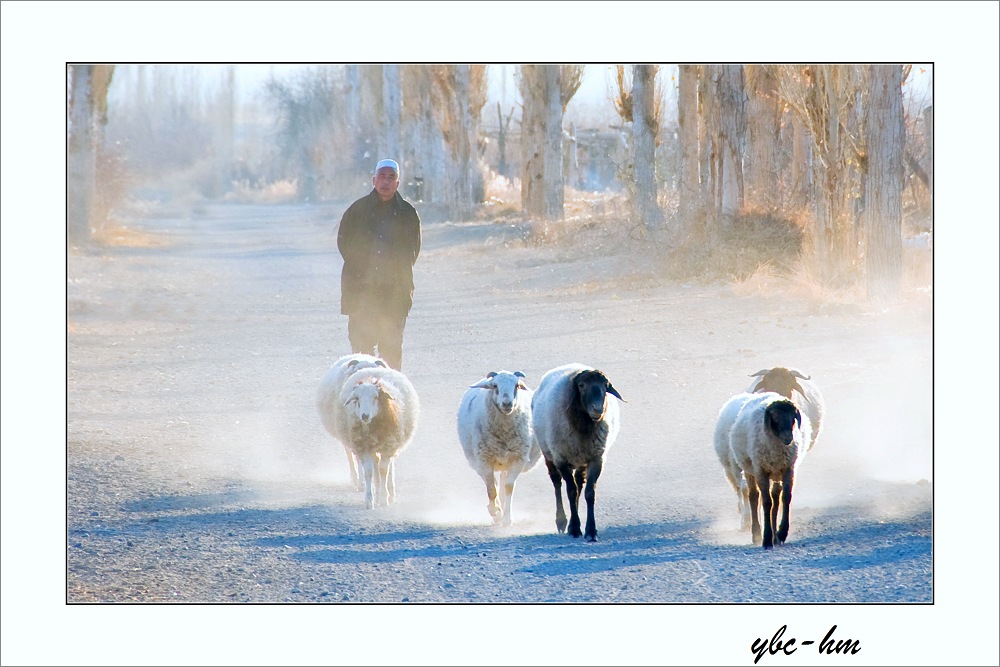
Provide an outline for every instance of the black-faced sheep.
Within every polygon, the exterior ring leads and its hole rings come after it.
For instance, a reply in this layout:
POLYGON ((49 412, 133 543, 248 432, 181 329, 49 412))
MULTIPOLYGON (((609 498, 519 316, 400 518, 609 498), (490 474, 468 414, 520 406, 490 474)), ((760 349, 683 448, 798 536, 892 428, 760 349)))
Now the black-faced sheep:
POLYGON ((359 491, 364 489, 363 479, 359 476, 355 453, 345 444, 346 436, 343 431, 344 417, 344 407, 340 401, 340 397, 345 381, 356 372, 368 368, 379 367, 386 368, 387 366, 383 360, 372 355, 355 353, 343 356, 337 359, 321 380, 317 394, 317 406, 323 424, 328 433, 343 444, 349 464, 351 482, 359 491))
POLYGON ((365 507, 371 509, 375 504, 386 506, 395 500, 395 458, 409 443, 415 433, 419 412, 419 405, 417 393, 407 377, 400 372, 389 368, 371 368, 355 372, 345 383, 340 398, 345 410, 344 430, 346 444, 357 456, 365 476, 365 507))
POLYGON ((467 388, 460 405, 457 419, 459 438, 466 458, 471 466, 482 478, 486 485, 488 500, 487 508, 496 525, 510 526, 512 522, 511 504, 516 481, 521 473, 533 467, 542 455, 535 441, 531 421, 531 400, 534 392, 524 383, 524 373, 500 371, 488 373, 487 377, 467 388), (498 503, 497 480, 498 475, 500 490, 498 503))
MULTIPOLYGON (((720 414, 720 418, 729 414, 730 403, 740 404, 729 435, 730 458, 746 477, 753 543, 769 549, 775 544, 782 544, 787 539, 790 519, 790 508, 796 472, 804 457, 811 437, 811 426, 809 420, 792 401, 774 392, 756 394, 740 394, 729 401, 720 414), (761 503, 763 519, 763 535, 757 510, 759 498, 761 503), (780 504, 782 511, 780 524, 776 521, 780 504)), ((728 470, 726 478, 732 479, 728 470)))
POLYGON ((569 364, 549 370, 543 377, 532 398, 532 419, 536 440, 542 452, 556 495, 556 527, 561 534, 568 526, 562 500, 561 482, 565 481, 571 514, 568 527, 569 534, 575 538, 581 535, 578 507, 579 495, 582 488, 587 504, 587 520, 584 534, 587 541, 597 541, 597 533, 594 509, 596 486, 608 450, 615 440, 619 430, 619 405, 607 395, 623 400, 606 376, 598 370, 579 364, 569 364))
POLYGON ((752 393, 775 392, 794 402, 809 419, 812 429, 811 438, 806 449, 811 450, 819 435, 826 408, 823 397, 816 383, 809 377, 796 370, 783 367, 776 367, 769 369, 764 369, 750 375, 753 379, 746 391, 752 393))

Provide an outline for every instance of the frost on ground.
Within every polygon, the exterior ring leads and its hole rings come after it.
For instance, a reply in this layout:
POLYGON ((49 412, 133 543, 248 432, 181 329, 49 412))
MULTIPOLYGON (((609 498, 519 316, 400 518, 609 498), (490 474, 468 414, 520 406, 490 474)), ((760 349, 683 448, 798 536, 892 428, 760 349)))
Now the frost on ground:
POLYGON ((403 367, 419 394, 423 410, 415 439, 397 461, 395 506, 368 511, 350 481, 342 448, 324 431, 315 409, 315 387, 332 362, 347 351, 346 319, 339 314, 339 262, 334 231, 342 206, 275 206, 224 204, 180 218, 150 218, 137 225, 158 243, 70 254, 68 267, 67 602, 492 603, 928 603, 932 601, 931 321, 929 303, 883 310, 758 293, 739 295, 729 286, 660 281, 651 262, 616 255, 612 246, 590 248, 532 240, 530 227, 519 223, 425 221, 414 306, 406 331, 403 367), (457 438, 456 411, 469 380, 506 367, 522 370, 533 389, 546 370, 575 360, 605 371, 628 402, 621 405, 622 429, 598 484, 600 541, 592 544, 555 533, 553 488, 542 465, 517 479, 515 524, 495 528, 483 507, 482 481, 466 464, 457 438), (776 364, 800 368, 820 383, 829 407, 823 437, 799 469, 789 541, 769 553, 750 544, 712 446, 712 430, 721 404, 746 386, 748 374, 776 364))

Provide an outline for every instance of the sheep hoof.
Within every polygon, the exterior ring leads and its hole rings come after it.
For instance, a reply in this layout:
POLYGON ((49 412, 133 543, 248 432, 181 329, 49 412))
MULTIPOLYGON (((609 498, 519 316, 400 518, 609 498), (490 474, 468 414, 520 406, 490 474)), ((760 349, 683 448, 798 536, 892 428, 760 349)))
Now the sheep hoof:
POLYGON ((598 538, 596 533, 592 534, 589 534, 585 536, 585 540, 589 542, 597 542, 598 538))
POLYGON ((574 538, 578 538, 582 536, 582 532, 578 526, 570 526, 569 530, 569 534, 574 538))

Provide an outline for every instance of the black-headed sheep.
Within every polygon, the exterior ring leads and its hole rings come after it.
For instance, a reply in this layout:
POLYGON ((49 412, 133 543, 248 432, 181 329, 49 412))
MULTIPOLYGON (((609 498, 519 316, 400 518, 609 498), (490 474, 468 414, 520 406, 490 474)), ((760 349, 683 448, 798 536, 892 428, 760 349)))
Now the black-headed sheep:
POLYGON ((471 466, 485 481, 488 498, 487 508, 496 525, 510 526, 512 522, 512 497, 518 476, 533 467, 542 454, 535 441, 531 421, 531 400, 534 392, 524 383, 524 373, 500 371, 489 373, 486 377, 468 388, 462 398, 457 417, 459 438, 466 458, 471 466), (497 486, 499 476, 499 501, 497 486))
POLYGON ((731 398, 722 408, 716 430, 716 451, 725 450, 718 438, 725 439, 728 433, 729 458, 723 462, 727 478, 742 498, 737 470, 745 476, 753 544, 761 544, 766 549, 786 541, 789 532, 790 508, 796 472, 804 457, 811 437, 811 426, 809 420, 792 401, 775 392, 740 394, 731 398), (763 519, 763 532, 757 510, 759 498, 761 503, 763 519), (782 509, 780 525, 777 520, 779 505, 782 509), (725 425, 731 418, 732 426, 726 430, 725 425))
POLYGON ((596 541, 598 536, 594 512, 597 481, 601 473, 605 456, 619 433, 619 405, 608 397, 624 400, 603 373, 590 367, 573 363, 552 369, 543 376, 532 398, 532 421, 536 439, 543 455, 556 495, 556 526, 560 533, 567 529, 567 521, 562 501, 561 482, 565 481, 571 513, 567 531, 574 537, 581 537, 578 508, 579 494, 583 491, 587 504, 587 519, 584 534, 587 541, 596 541))
POLYGON ((395 459, 409 443, 416 429, 419 412, 419 403, 417 393, 407 377, 400 372, 389 368, 371 368, 356 372, 345 382, 340 399, 345 409, 344 432, 346 445, 357 456, 365 476, 365 507, 369 509, 376 505, 386 506, 395 500, 395 459))
POLYGON ((775 392, 794 402, 809 419, 812 429, 811 437, 807 449, 811 450, 819 436, 826 407, 822 394, 814 381, 797 370, 783 367, 767 368, 751 374, 752 380, 746 391, 752 393, 775 392))

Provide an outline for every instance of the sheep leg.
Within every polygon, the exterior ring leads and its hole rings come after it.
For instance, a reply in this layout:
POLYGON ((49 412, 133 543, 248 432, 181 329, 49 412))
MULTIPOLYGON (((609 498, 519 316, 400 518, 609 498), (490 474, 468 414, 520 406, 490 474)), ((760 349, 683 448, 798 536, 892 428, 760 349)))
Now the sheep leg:
POLYGON ((494 525, 500 524, 501 516, 501 509, 497 497, 497 487, 495 473, 492 469, 485 469, 479 471, 485 483, 488 497, 487 509, 493 520, 494 525))
POLYGON ((593 542, 597 542, 597 534, 595 512, 596 486, 597 481, 602 471, 603 462, 599 459, 591 462, 586 471, 586 478, 585 497, 587 505, 587 519, 585 533, 585 540, 593 542))
POLYGON ((758 503, 760 494, 756 478, 751 475, 745 474, 748 492, 748 501, 751 517, 751 523, 752 543, 756 545, 761 543, 761 529, 758 511, 758 503))
POLYGON ((783 508, 781 521, 778 527, 776 538, 776 543, 783 544, 786 540, 788 535, 790 522, 790 507, 792 496, 792 489, 794 481, 794 471, 788 469, 783 477, 781 498, 783 508))
POLYGON ((777 538, 778 514, 782 488, 782 484, 778 480, 771 483, 770 495, 771 493, 771 503, 770 524, 774 533, 774 543, 778 544, 782 543, 777 538))
POLYGON ((389 462, 387 481, 387 501, 390 505, 394 502, 396 497, 395 482, 395 457, 390 457, 389 462))
POLYGON ((343 446, 348 459, 351 481, 352 485, 359 491, 364 489, 363 479, 361 475, 359 475, 359 466, 354 452, 346 445, 343 446))
POLYGON ((724 466, 724 472, 726 477, 737 497, 737 511, 741 518, 740 530, 747 531, 750 529, 750 519, 747 504, 747 491, 746 482, 741 472, 737 469, 732 469, 728 466, 724 466))
POLYGON ((521 469, 518 465, 508 470, 502 471, 500 476, 502 511, 502 526, 510 526, 512 523, 512 498, 514 491, 516 480, 520 473, 521 469))
POLYGON ((562 479, 560 474, 554 463, 546 458, 545 461, 548 473, 555 490, 556 508, 556 523, 558 532, 562 533, 566 530, 567 521, 564 509, 562 497, 562 479))
POLYGON ((371 509, 374 507, 375 485, 375 480, 377 473, 376 468, 375 455, 371 453, 367 453, 359 456, 359 461, 363 467, 365 482, 365 509, 371 509))
POLYGON ((749 486, 745 477, 741 475, 740 483, 740 487, 737 492, 738 494, 738 505, 740 506, 741 520, 741 530, 745 532, 751 530, 751 513, 749 497, 749 486))
POLYGON ((392 459, 385 455, 380 454, 378 460, 378 484, 376 502, 377 506, 389 506, 389 477, 392 466, 392 459))
POLYGON ((770 490, 770 479, 764 476, 757 476, 758 487, 761 487, 761 481, 763 481, 763 488, 759 488, 762 505, 763 531, 762 545, 764 549, 771 549, 773 546, 773 510, 772 493, 770 490))
POLYGON ((568 502, 570 507, 570 516, 568 532, 572 537, 577 538, 581 536, 582 532, 580 528, 580 519, 578 509, 579 494, 580 490, 578 485, 576 472, 570 464, 564 463, 560 469, 564 481, 566 485, 568 502))

